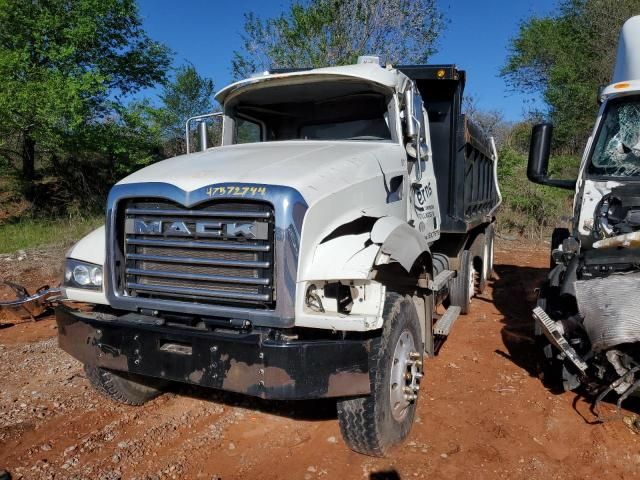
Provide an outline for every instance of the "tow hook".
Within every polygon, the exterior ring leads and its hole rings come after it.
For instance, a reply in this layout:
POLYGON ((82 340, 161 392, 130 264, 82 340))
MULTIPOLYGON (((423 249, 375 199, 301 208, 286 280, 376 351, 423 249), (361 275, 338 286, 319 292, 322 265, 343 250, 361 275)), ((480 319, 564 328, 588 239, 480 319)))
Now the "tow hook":
POLYGON ((26 288, 18 284, 8 281, 0 282, 0 286, 5 285, 15 292, 16 296, 15 300, 4 301, 0 301, 0 310, 4 310, 8 312, 19 319, 30 318, 34 321, 49 308, 56 303, 64 298, 64 291, 60 288, 51 288, 47 285, 40 287, 34 294, 30 294, 26 288))

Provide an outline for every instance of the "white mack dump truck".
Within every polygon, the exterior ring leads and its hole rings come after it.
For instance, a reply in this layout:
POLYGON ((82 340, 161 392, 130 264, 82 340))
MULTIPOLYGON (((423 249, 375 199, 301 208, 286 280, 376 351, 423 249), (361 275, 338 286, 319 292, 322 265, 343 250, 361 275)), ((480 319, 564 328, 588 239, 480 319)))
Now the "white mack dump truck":
POLYGON ((622 28, 612 83, 601 90, 598 95, 601 104, 594 128, 585 148, 577 180, 551 180, 547 175, 552 129, 550 124, 537 125, 533 130, 528 170, 528 177, 534 182, 575 190, 572 229, 558 228, 553 233, 551 251, 551 268, 547 280, 540 290, 538 304, 534 311, 537 337, 542 353, 541 372, 550 386, 563 386, 567 391, 582 387, 594 397, 594 411, 600 422, 607 419, 598 409, 599 403, 609 394, 616 393, 618 414, 624 400, 640 390, 640 308, 638 302, 640 277, 640 15, 628 20, 622 28))
POLYGON ((460 312, 466 313, 474 293, 483 288, 493 269, 494 213, 501 200, 496 178, 497 154, 492 140, 484 137, 460 112, 466 74, 452 66, 403 66, 382 68, 375 57, 367 57, 353 66, 267 73, 229 85, 216 95, 223 108, 222 145, 210 149, 201 134, 201 151, 162 161, 130 175, 112 188, 107 202, 106 225, 79 241, 67 254, 64 282, 60 290, 43 290, 4 306, 29 310, 55 300, 60 346, 84 364, 88 379, 102 393, 118 401, 138 405, 158 394, 166 381, 178 381, 271 399, 336 398, 339 422, 346 444, 360 453, 382 455, 408 435, 414 418, 424 357, 434 357, 460 312))

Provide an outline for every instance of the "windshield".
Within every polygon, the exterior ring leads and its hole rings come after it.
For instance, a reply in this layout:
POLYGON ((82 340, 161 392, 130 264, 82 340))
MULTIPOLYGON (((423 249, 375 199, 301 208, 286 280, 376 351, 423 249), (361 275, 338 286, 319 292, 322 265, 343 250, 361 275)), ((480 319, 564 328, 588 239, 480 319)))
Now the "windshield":
POLYGON ((351 80, 349 81, 317 81, 294 84, 277 84, 251 90, 237 96, 225 106, 225 114, 234 119, 235 129, 233 137, 235 143, 251 143, 261 141, 306 140, 390 141, 393 139, 389 112, 392 104, 392 96, 366 83, 351 80))
POLYGON ((640 97, 624 97, 611 101, 606 107, 596 141, 588 171, 591 175, 602 176, 624 177, 640 176, 640 97))

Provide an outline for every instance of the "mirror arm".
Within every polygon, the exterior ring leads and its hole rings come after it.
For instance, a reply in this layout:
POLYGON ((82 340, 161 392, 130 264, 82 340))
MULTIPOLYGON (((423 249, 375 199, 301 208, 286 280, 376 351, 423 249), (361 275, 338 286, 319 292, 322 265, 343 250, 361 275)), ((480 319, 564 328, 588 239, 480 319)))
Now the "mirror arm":
POLYGON ((571 190, 575 190, 577 182, 577 180, 570 180, 552 179, 546 176, 543 177, 529 178, 532 182, 543 185, 564 189, 571 190))

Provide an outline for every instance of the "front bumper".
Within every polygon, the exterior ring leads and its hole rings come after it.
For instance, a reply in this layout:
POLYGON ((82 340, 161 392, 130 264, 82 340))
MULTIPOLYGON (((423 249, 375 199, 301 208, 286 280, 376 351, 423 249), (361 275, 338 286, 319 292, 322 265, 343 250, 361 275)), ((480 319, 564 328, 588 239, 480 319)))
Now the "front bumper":
POLYGON ((81 312, 60 304, 56 309, 60 347, 83 363, 114 370, 182 382, 255 396, 267 399, 306 399, 363 395, 370 393, 369 368, 370 340, 336 340, 278 341, 271 339, 267 333, 207 332, 167 326, 154 317, 130 314, 120 316, 81 312))

